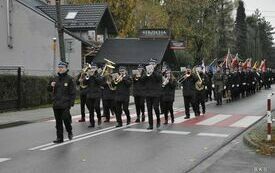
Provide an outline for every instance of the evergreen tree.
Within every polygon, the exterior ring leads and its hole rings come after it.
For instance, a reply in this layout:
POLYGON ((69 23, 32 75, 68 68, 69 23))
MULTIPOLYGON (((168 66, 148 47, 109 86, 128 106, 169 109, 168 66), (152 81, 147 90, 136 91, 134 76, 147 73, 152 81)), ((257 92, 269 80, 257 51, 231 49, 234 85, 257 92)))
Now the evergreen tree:
POLYGON ((236 38, 235 45, 235 49, 236 53, 238 53, 241 58, 246 58, 247 56, 246 52, 247 44, 247 31, 246 16, 245 12, 244 3, 243 1, 239 1, 239 5, 237 10, 237 14, 235 24, 235 40, 236 38))

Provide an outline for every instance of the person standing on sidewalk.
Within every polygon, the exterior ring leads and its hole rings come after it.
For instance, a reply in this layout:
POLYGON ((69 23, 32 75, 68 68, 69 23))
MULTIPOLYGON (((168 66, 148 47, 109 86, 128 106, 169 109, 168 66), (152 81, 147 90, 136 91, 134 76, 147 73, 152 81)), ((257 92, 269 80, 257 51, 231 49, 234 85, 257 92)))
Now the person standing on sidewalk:
POLYGON ((57 143, 62 143, 64 139, 63 136, 63 122, 68 133, 68 137, 71 141, 73 136, 72 129, 72 125, 71 127, 72 120, 70 112, 70 109, 74 104, 75 99, 76 95, 76 90, 75 85, 73 81, 73 78, 69 75, 68 74, 68 64, 64 62, 60 62, 58 65, 57 74, 58 75, 54 77, 54 79, 49 82, 48 87, 48 92, 52 92, 53 108, 55 118, 56 122, 56 131, 57 139, 52 142, 57 143))

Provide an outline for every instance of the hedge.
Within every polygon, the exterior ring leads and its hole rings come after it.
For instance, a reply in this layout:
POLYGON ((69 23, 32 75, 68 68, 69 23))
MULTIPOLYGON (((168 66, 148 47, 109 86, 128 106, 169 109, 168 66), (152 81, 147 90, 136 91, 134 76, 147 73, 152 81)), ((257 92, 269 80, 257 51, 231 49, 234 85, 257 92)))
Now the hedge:
MULTIPOLYGON (((37 106, 50 103, 51 101, 50 94, 47 90, 47 84, 51 77, 47 77, 27 76, 22 76, 21 81, 21 108, 25 108, 30 107, 37 106)), ((0 75, 0 101, 10 100, 15 99, 17 99, 17 76, 15 75, 0 75)))

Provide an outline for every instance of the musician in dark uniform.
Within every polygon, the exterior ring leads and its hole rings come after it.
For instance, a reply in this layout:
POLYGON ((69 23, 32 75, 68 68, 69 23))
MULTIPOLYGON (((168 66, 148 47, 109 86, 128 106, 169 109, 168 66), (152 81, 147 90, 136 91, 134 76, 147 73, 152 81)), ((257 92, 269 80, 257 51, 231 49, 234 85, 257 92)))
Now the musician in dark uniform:
POLYGON ((226 101, 227 103, 232 101, 232 90, 233 76, 229 68, 226 68, 226 69, 224 77, 225 86, 224 88, 226 101))
POLYGON ((62 143, 64 139, 63 136, 63 122, 68 133, 68 137, 70 141, 71 140, 73 136, 71 122, 72 124, 72 117, 71 119, 70 109, 74 104, 76 93, 75 85, 71 76, 67 74, 68 72, 68 64, 64 62, 60 62, 58 65, 57 76, 55 76, 53 80, 50 81, 47 88, 49 92, 52 92, 53 108, 55 118, 56 122, 56 131, 57 139, 52 142, 57 143, 62 143))
POLYGON ((83 84, 84 80, 86 76, 86 71, 89 70, 90 66, 89 64, 85 64, 84 68, 82 70, 77 77, 76 84, 79 86, 80 90, 80 97, 81 119, 80 118, 79 122, 85 122, 85 104, 88 108, 89 107, 87 102, 87 98, 88 86, 83 84))
POLYGON ((213 73, 210 71, 207 72, 206 70, 205 76, 206 82, 205 88, 206 92, 205 90, 206 94, 206 101, 208 101, 208 98, 211 102, 212 100, 212 89, 213 91, 212 85, 212 81, 213 73))
POLYGON ((143 74, 144 76, 144 68, 142 64, 138 65, 137 74, 133 74, 133 93, 136 110, 137 118, 135 122, 140 122, 140 116, 142 113, 142 117, 141 121, 144 122, 145 120, 145 95, 146 89, 143 81, 141 80, 140 79, 143 74))
POLYGON ((198 69, 200 70, 197 70, 199 76, 198 76, 201 80, 201 81, 199 80, 197 81, 195 86, 196 86, 195 96, 196 100, 196 104, 198 116, 199 115, 201 114, 200 107, 201 105, 202 109, 202 114, 203 116, 206 112, 205 101, 205 91, 206 93, 205 89, 206 81, 205 76, 202 70, 203 69, 198 69))
POLYGON ((239 71, 240 81, 239 90, 240 88, 240 93, 243 99, 244 96, 245 98, 246 83, 246 79, 247 81, 246 76, 244 69, 241 67, 239 67, 239 71))
POLYGON ((215 88, 216 97, 217 105, 222 105, 222 95, 224 87, 224 77, 223 75, 220 67, 217 67, 217 70, 213 77, 213 81, 215 88))
POLYGON ((163 87, 162 92, 162 98, 165 120, 164 124, 168 124, 168 113, 170 112, 171 119, 171 123, 174 123, 174 121, 173 104, 175 96, 175 91, 177 84, 177 82, 170 69, 168 68, 165 73, 163 77, 163 81, 162 86, 163 87))
POLYGON ((185 108, 185 115, 186 113, 185 119, 189 119, 190 117, 190 105, 191 103, 195 116, 199 116, 198 112, 197 111, 195 95, 195 84, 198 79, 192 73, 190 67, 187 67, 183 77, 179 82, 181 84, 182 88, 183 95, 185 108))
POLYGON ((102 88, 103 86, 102 91, 103 109, 103 114, 105 117, 105 121, 103 122, 109 122, 110 120, 110 116, 111 112, 115 112, 115 89, 116 89, 114 85, 112 83, 112 69, 109 69, 109 74, 108 74, 103 77, 102 88))
POLYGON ((233 73, 232 88, 231 87, 232 95, 232 101, 235 100, 239 99, 240 93, 239 89, 241 81, 240 83, 240 75, 239 75, 237 67, 235 67, 233 73))
POLYGON ((122 122, 122 109, 126 115, 127 119, 127 125, 129 125, 131 121, 131 119, 129 109, 130 90, 131 84, 132 84, 132 80, 131 79, 127 73, 126 67, 122 66, 120 66, 119 69, 119 74, 118 78, 114 81, 114 83, 116 87, 115 95, 116 109, 116 117, 117 123, 116 127, 121 127, 123 123, 122 122))
POLYGON ((162 75, 160 70, 158 69, 157 68, 156 60, 154 59, 150 59, 149 63, 150 64, 146 66, 146 74, 144 74, 141 78, 142 82, 143 80, 145 85, 146 91, 146 95, 145 93, 146 99, 146 103, 148 115, 149 123, 149 127, 146 129, 153 129, 153 109, 154 109, 156 116, 157 120, 157 124, 156 125, 158 129, 160 126, 160 112, 159 107, 161 91, 162 79, 162 75))
POLYGON ((88 77, 85 79, 84 83, 88 85, 88 87, 87 98, 89 107, 90 123, 89 127, 91 128, 95 127, 94 112, 96 111, 98 121, 98 125, 101 125, 101 117, 100 104, 101 90, 102 78, 98 73, 97 69, 97 65, 95 63, 91 63, 91 69, 88 73, 88 77))

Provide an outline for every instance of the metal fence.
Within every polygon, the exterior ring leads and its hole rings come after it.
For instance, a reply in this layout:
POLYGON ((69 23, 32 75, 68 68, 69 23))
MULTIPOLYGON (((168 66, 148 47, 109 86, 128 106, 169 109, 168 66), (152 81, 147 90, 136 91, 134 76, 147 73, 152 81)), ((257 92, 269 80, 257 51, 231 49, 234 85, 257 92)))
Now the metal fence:
POLYGON ((0 66, 0 75, 15 75, 17 76, 16 85, 14 86, 9 86, 12 87, 16 87, 16 98, 12 98, 3 100, 0 100, 0 110, 18 109, 21 109, 21 95, 22 81, 21 79, 23 71, 24 73, 24 68, 19 66, 0 66))

